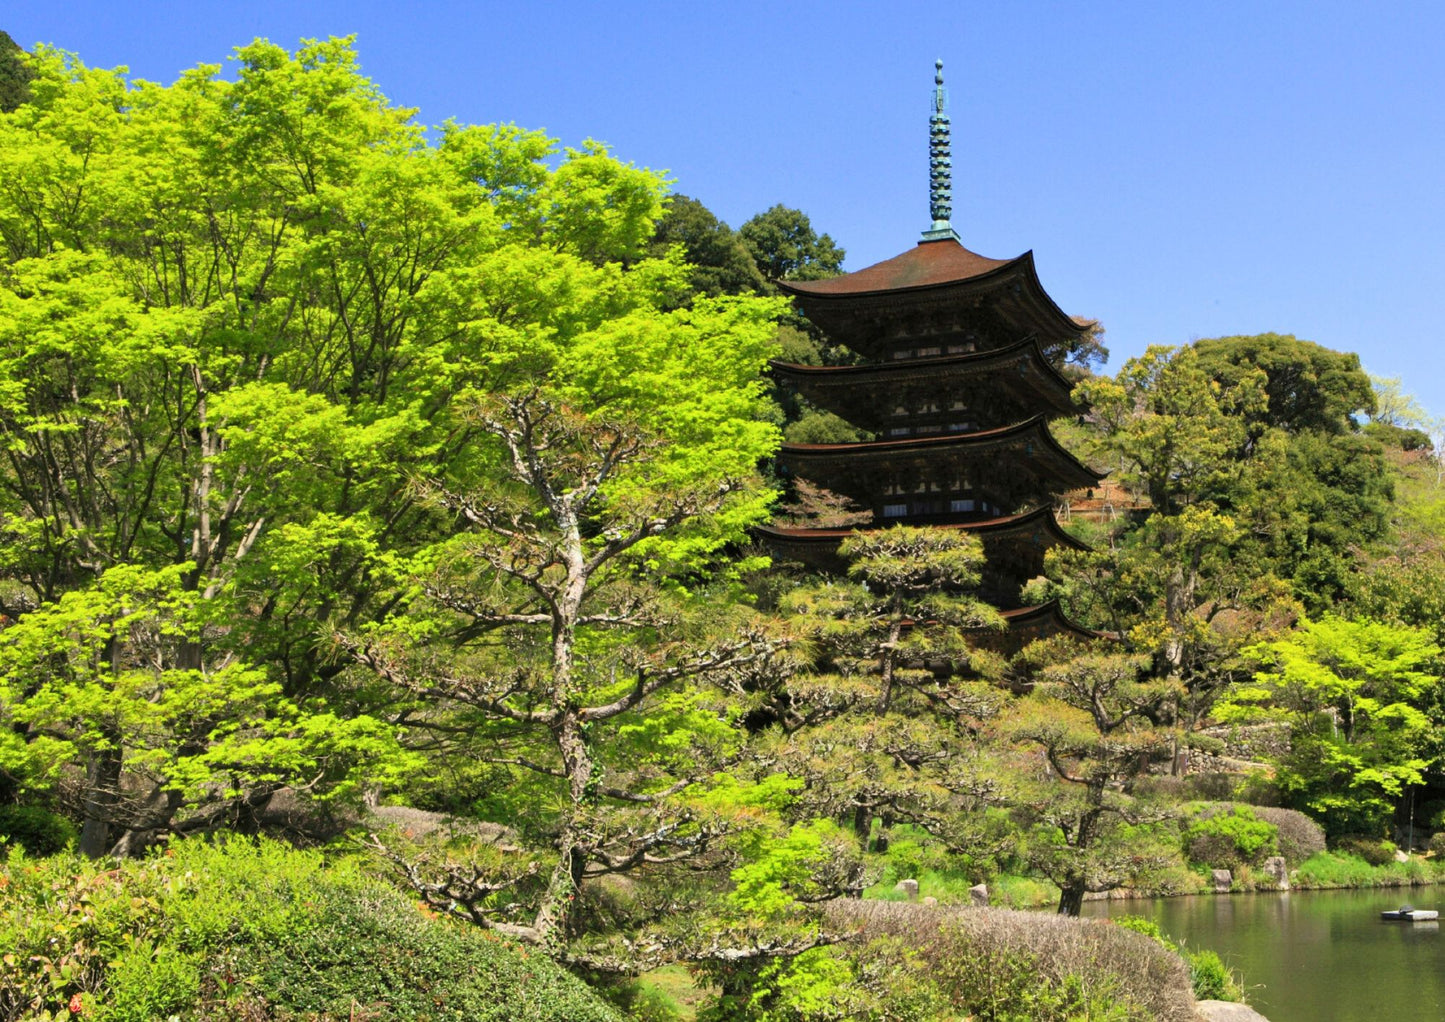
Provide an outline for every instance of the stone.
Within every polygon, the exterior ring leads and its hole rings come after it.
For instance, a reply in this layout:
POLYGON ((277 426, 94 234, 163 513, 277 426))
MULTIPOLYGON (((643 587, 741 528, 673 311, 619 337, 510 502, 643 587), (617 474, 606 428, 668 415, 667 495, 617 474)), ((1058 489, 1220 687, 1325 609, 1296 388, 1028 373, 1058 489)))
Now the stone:
POLYGON ((986 907, 989 903, 989 895, 987 886, 981 883, 970 888, 969 891, 971 903, 976 906, 986 907))
POLYGON ((1217 893, 1226 893, 1230 890, 1233 880, 1231 871, 1224 869, 1213 869, 1211 875, 1213 890, 1217 893))
POLYGON ((1408 862, 1410 857, 1406 851, 1397 848, 1394 852, 1394 861, 1401 863, 1408 862))
POLYGON ((919 885, 917 879, 904 879, 899 881, 895 886, 895 890, 899 891, 905 894, 909 901, 913 901, 917 899, 919 890, 919 885))
POLYGON ((1290 884, 1288 876, 1288 869, 1285 859, 1281 856, 1274 856, 1266 859, 1262 866, 1262 872, 1273 880, 1277 889, 1286 891, 1290 889, 1290 884))
POLYGON ((921 903, 925 906, 938 906, 938 900, 934 897, 928 896, 923 898, 921 903))
POLYGON ((1214 1000, 1202 1000, 1195 1003, 1198 1017, 1206 1022, 1269 1022, 1265 1017, 1246 1004, 1214 1000))

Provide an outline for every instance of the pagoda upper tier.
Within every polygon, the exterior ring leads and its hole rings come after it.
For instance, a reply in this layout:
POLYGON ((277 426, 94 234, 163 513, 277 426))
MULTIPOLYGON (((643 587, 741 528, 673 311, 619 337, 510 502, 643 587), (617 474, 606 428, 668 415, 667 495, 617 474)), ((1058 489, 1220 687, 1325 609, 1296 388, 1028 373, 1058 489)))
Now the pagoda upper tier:
POLYGON ((878 364, 839 366, 805 366, 774 360, 771 364, 774 377, 797 391, 812 404, 833 413, 856 426, 890 438, 944 432, 966 432, 1016 423, 1040 413, 1063 415, 1074 413, 1069 383, 1058 371, 1032 336, 1011 345, 970 353, 927 356, 878 364))
POLYGON ((972 252, 952 237, 924 241, 902 254, 857 271, 825 280, 779 282, 780 289, 793 296, 809 320, 834 339, 867 358, 889 361, 902 358, 960 354, 1014 345, 1021 338, 1034 338, 1047 356, 1065 350, 1086 328, 1056 306, 1038 280, 1031 251, 1011 260, 992 259, 972 252))
POLYGON ((1054 439, 1043 414, 1013 425, 971 432, 836 444, 783 444, 777 457, 795 475, 872 507, 875 520, 960 520, 996 517, 1032 508, 1070 490, 1097 485, 1102 476, 1079 461, 1054 439))

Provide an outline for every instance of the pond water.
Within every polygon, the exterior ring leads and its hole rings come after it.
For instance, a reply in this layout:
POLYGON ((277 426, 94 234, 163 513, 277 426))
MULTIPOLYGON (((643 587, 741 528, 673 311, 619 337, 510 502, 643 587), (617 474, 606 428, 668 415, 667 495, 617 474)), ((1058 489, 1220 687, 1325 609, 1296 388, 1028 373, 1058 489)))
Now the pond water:
POLYGON ((1407 900, 1416 907, 1440 909, 1445 919, 1445 888, 1428 888, 1247 894, 1088 902, 1083 909, 1086 916, 1138 915, 1155 921, 1163 932, 1193 948, 1213 949, 1244 978, 1249 1002, 1272 1022, 1372 1022, 1388 1018, 1445 1020, 1445 936, 1438 923, 1382 922, 1379 912, 1399 907, 1407 900))

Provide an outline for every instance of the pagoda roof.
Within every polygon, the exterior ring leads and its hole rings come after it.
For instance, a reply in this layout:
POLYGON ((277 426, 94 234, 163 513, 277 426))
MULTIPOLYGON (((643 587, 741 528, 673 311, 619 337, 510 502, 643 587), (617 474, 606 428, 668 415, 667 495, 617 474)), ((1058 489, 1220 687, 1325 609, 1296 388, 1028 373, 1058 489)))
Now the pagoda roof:
MULTIPOLYGON (((1089 546, 1060 527, 1050 507, 1042 506, 1023 513, 980 520, 936 524, 928 523, 929 527, 956 530, 987 536, 1033 531, 1040 528, 1058 543, 1082 550, 1090 550, 1089 546)), ((834 528, 820 528, 777 526, 760 526, 755 530, 762 536, 787 543, 820 544, 835 544, 852 535, 897 526, 890 524, 834 528)))
POLYGON ((780 281, 778 287, 786 293, 815 296, 847 296, 888 292, 953 283, 983 277, 1027 259, 1031 261, 1031 253, 1012 259, 994 259, 974 253, 952 238, 918 243, 913 249, 855 272, 814 281, 780 281))
POLYGON ((881 386, 923 382, 945 386, 950 378, 987 372, 1015 365, 1026 366, 1037 374, 1044 403, 1059 414, 1069 414, 1075 411, 1070 395, 1073 387, 1047 357, 1035 336, 1030 336, 1008 346, 969 353, 843 366, 809 366, 773 359, 769 364, 775 375, 788 381, 818 403, 815 394, 826 388, 842 387, 851 391, 861 386, 881 386))
POLYGON ((1097 640, 1109 636, 1077 624, 1066 616, 1058 600, 1053 600, 1041 605, 999 611, 1015 643, 1029 636, 1068 633, 1087 640, 1097 640))
POLYGON ((796 298, 809 318, 839 340, 865 351, 877 345, 871 336, 881 321, 916 311, 971 308, 991 296, 994 313, 1002 327, 1017 334, 1036 334, 1046 344, 1076 337, 1088 328, 1061 310, 1044 289, 1037 276, 1032 251, 1004 261, 975 254, 953 238, 923 241, 907 252, 852 273, 816 281, 779 281, 779 290, 796 298))
POLYGON ((932 461, 950 454, 964 454, 1022 443, 1039 446, 1042 452, 1053 455, 1056 471, 1050 474, 1057 478, 1059 492, 1097 485, 1103 476, 1083 464, 1050 434, 1044 414, 1014 424, 980 431, 869 441, 822 444, 782 444, 779 458, 797 470, 797 474, 807 477, 806 464, 830 464, 834 465, 902 459, 926 459, 932 461))

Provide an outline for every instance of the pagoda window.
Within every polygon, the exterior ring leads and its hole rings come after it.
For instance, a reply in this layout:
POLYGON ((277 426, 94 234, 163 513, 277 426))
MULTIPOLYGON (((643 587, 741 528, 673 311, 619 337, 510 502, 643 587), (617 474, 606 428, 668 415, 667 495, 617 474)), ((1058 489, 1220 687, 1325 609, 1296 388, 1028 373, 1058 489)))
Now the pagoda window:
POLYGON ((954 399, 950 401, 949 408, 951 410, 965 410, 967 406, 966 402, 961 399, 954 399))
POLYGON ((971 512, 975 510, 975 501, 971 499, 951 500, 949 510, 952 512, 971 512))
POLYGON ((908 359, 913 357, 912 349, 907 349, 902 348, 894 350, 892 357, 896 360, 908 359))
POLYGON ((922 414, 933 413, 939 411, 939 407, 937 403, 932 401, 926 401, 919 407, 919 413, 922 414))
POLYGON ((912 431, 909 427, 893 427, 888 430, 889 436, 900 437, 909 436, 912 431))
POLYGON ((917 352, 918 357, 938 356, 941 352, 940 346, 929 346, 927 347, 920 347, 917 352))
POLYGON ((922 425, 916 428, 915 432, 919 434, 933 434, 942 432, 943 426, 934 424, 936 425, 922 425))
POLYGON ((950 431, 961 432, 966 432, 974 429, 974 425, 969 422, 958 422, 956 423, 950 423, 948 427, 950 431))
POLYGON ((898 406, 893 409, 892 416, 908 416, 910 413, 906 407, 902 406, 898 406))
POLYGON ((908 513, 908 503, 896 503, 894 504, 885 504, 882 509, 883 517, 890 518, 905 517, 908 513))

